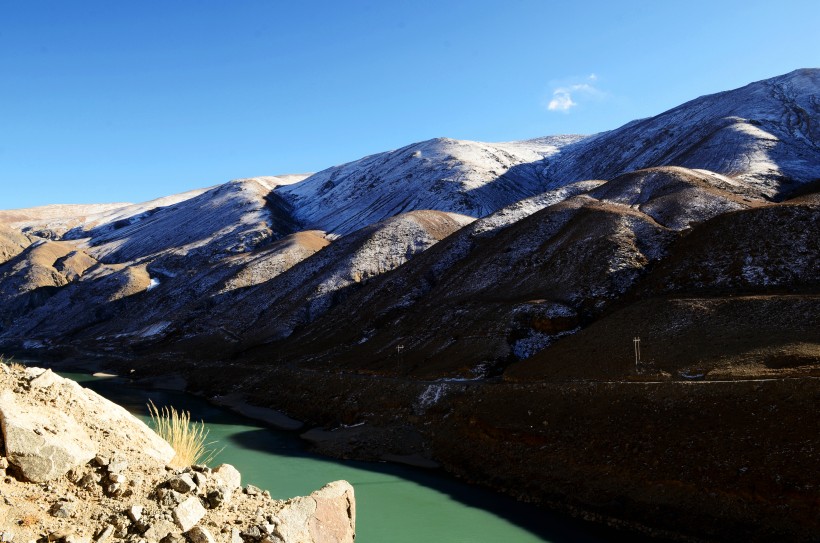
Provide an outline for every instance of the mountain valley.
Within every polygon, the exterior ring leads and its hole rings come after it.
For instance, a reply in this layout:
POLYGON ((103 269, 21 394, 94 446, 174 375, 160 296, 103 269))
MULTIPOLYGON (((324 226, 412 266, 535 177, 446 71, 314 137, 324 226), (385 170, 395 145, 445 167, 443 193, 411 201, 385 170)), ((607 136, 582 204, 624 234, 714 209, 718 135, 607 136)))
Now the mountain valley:
POLYGON ((820 531, 816 513, 820 436, 820 200, 820 69, 805 69, 685 103, 662 114, 591 136, 565 135, 499 144, 435 138, 315 173, 242 179, 140 204, 58 205, 0 212, 0 352, 80 364, 90 360, 138 380, 178 373, 192 391, 217 400, 230 395, 280 411, 326 433, 313 441, 320 451, 337 456, 438 465, 468 481, 617 527, 683 540, 812 541, 820 531))

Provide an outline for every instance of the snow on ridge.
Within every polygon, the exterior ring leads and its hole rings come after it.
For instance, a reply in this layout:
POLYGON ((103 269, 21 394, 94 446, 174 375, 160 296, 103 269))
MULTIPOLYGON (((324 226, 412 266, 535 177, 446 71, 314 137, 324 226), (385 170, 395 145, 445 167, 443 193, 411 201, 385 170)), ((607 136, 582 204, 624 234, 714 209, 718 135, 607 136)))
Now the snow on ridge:
POLYGON ((623 173, 656 166, 681 166, 693 169, 705 169, 735 178, 767 197, 775 197, 790 190, 794 184, 804 183, 820 177, 820 164, 815 158, 820 147, 820 127, 812 120, 820 117, 820 103, 816 98, 820 89, 820 69, 808 69, 749 84, 741 88, 697 98, 653 117, 631 122, 619 128, 581 140, 577 145, 568 146, 553 159, 548 159, 544 174, 553 186, 584 179, 611 179, 623 173))
POLYGON ((119 202, 121 203, 89 204, 52 204, 34 207, 4 210, 0 210, 0 222, 8 224, 13 227, 18 227, 32 222, 45 221, 57 221, 110 212, 131 205, 131 203, 119 202))
POLYGON ((309 228, 315 228, 338 234, 344 234, 406 211, 427 209, 458 213, 475 217, 485 216, 510 203, 543 191, 543 184, 535 165, 545 158, 556 154, 565 146, 581 140, 582 136, 558 136, 517 142, 489 143, 441 138, 415 143, 396 150, 368 156, 356 161, 326 169, 296 184, 277 188, 276 192, 293 203, 297 218, 309 228))
POLYGON ((227 255, 250 250, 269 237, 290 233, 290 216, 274 217, 274 213, 268 206, 268 198, 271 192, 271 180, 251 178, 244 180, 236 180, 210 188, 185 194, 193 196, 166 206, 152 207, 148 203, 131 210, 141 212, 113 222, 107 222, 87 230, 78 230, 70 234, 77 238, 88 238, 87 244, 91 252, 109 262, 126 262, 170 251, 183 256, 201 252, 211 261, 227 255))
POLYGON ((155 213, 160 209, 182 203, 217 188, 227 185, 255 185, 259 187, 259 192, 269 192, 278 187, 298 183, 313 174, 286 174, 274 176, 263 176, 231 180, 222 184, 214 185, 160 197, 138 203, 68 204, 52 204, 36 207, 4 210, 0 210, 0 223, 4 223, 15 229, 30 231, 52 231, 54 236, 69 239, 81 239, 88 236, 92 230, 116 223, 118 228, 127 223, 133 224, 155 213))
POLYGON ((242 184, 255 183, 269 190, 273 190, 277 187, 282 186, 286 186, 296 184, 313 175, 313 173, 307 173, 303 174, 287 174, 272 176, 260 176, 245 178, 239 178, 228 181, 228 183, 242 184))
POLYGON ((572 183, 559 188, 517 201, 499 210, 494 213, 475 222, 472 228, 474 234, 479 235, 489 232, 494 232, 506 227, 545 208, 574 196, 587 192, 605 183, 601 180, 591 180, 572 183))
POLYGON ((5 224, 14 229, 41 237, 50 238, 60 238, 67 231, 87 221, 89 217, 116 212, 131 205, 127 203, 114 203, 110 204, 54 204, 30 208, 25 208, 9 210, 0 210, 0 224, 5 224))

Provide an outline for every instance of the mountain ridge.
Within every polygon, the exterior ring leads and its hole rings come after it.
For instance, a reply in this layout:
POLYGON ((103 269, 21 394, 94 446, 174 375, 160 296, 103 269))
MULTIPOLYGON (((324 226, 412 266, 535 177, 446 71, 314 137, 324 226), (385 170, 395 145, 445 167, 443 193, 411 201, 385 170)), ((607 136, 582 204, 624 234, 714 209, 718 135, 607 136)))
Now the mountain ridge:
POLYGON ((653 166, 672 165, 704 169, 743 180, 770 198, 779 197, 794 186, 820 178, 820 172, 814 159, 820 147, 820 133, 810 120, 820 115, 816 90, 820 83, 820 69, 798 69, 782 76, 748 84, 742 87, 697 98, 656 116, 630 122, 620 128, 596 135, 566 150, 563 157, 547 166, 543 174, 553 180, 608 179, 626 172, 653 166), (619 140, 625 140, 633 142, 625 147, 619 140))

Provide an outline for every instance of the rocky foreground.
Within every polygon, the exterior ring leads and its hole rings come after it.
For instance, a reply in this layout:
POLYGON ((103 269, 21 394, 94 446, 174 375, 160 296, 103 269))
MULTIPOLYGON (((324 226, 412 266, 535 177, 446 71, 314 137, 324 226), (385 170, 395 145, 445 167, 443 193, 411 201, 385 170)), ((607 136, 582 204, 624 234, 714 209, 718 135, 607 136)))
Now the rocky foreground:
POLYGON ((355 503, 353 489, 347 481, 335 481, 308 496, 282 501, 272 499, 269 493, 251 485, 241 486, 241 474, 228 463, 212 468, 203 465, 175 468, 168 466, 176 452, 152 430, 121 407, 70 380, 39 368, 10 367, 0 362, 0 421, 2 428, 0 467, 0 542, 110 543, 119 540, 137 543, 189 541, 193 543, 343 543, 355 540, 355 503))

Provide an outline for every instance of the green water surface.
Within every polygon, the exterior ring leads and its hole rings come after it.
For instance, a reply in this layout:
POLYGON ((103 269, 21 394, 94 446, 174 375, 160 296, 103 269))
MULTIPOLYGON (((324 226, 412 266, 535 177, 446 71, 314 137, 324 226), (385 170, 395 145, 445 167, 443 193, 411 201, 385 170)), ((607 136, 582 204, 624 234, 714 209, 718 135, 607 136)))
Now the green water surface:
POLYGON ((334 460, 305 452, 303 443, 294 434, 273 430, 196 397, 182 393, 135 388, 119 379, 100 379, 83 374, 61 373, 123 406, 148 422, 147 402, 151 400, 159 407, 167 405, 191 411, 193 420, 204 420, 209 431, 209 441, 215 441, 215 449, 224 448, 212 464, 229 463, 237 467, 243 475, 243 484, 251 483, 269 491, 275 499, 307 494, 334 480, 345 479, 354 486, 357 505, 357 543, 487 543, 596 542, 613 538, 581 523, 554 515, 529 505, 517 502, 486 490, 459 482, 440 472, 387 464, 334 460))

